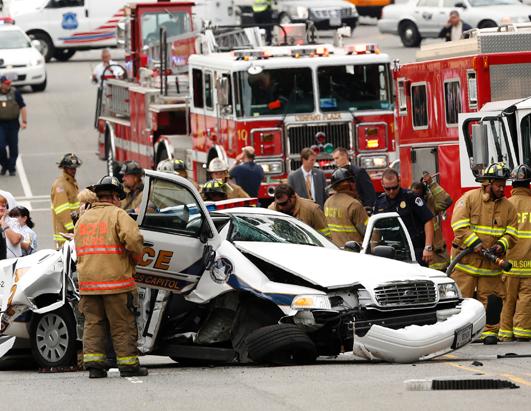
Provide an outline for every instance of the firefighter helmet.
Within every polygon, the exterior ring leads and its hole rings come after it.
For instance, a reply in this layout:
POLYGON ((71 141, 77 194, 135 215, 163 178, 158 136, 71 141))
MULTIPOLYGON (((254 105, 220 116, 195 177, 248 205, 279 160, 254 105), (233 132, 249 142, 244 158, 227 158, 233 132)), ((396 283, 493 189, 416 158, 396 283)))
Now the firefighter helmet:
POLYGON ((202 187, 202 192, 208 200, 209 195, 218 195, 226 197, 227 196, 226 183, 225 184, 222 180, 218 180, 214 179, 206 182, 202 187))
POLYGON ((531 182, 531 169, 528 165, 524 164, 520 164, 522 165, 517 166, 511 173, 510 177, 513 183, 527 183, 531 182))
POLYGON ((182 160, 174 159, 165 159, 160 162, 157 166, 157 171, 171 173, 177 173, 181 172, 186 171, 186 167, 184 162, 182 160))
POLYGON ((493 180, 507 180, 511 177, 511 172, 503 162, 499 162, 497 163, 491 163, 483 170, 482 174, 476 177, 476 181, 481 182, 487 182, 493 180))
POLYGON ((217 172, 228 171, 228 167, 225 161, 219 158, 215 158, 213 159, 212 159, 207 170, 209 172, 217 172))
POLYGON ((143 176, 144 174, 144 170, 137 161, 131 160, 124 162, 120 170, 120 174, 123 175, 138 175, 143 176))
POLYGON ((344 181, 355 181, 355 177, 354 176, 350 170, 346 168, 339 168, 334 171, 334 172, 331 177, 330 188, 332 188, 336 186, 340 183, 344 181))
POLYGON ((117 178, 113 176, 107 175, 102 177, 98 183, 89 187, 89 189, 97 194, 106 191, 110 192, 114 192, 118 194, 120 199, 123 200, 126 195, 123 186, 117 178))
POLYGON ((72 153, 68 153, 63 156, 64 157, 60 160, 61 161, 57 163, 59 168, 77 168, 81 166, 82 162, 76 154, 72 153))

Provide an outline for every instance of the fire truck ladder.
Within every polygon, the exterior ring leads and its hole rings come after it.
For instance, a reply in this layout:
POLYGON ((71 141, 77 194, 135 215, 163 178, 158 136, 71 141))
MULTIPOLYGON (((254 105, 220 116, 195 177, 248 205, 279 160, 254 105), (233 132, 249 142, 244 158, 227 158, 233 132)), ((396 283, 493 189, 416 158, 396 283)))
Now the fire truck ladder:
POLYGON ((212 29, 206 29, 201 38, 202 52, 205 54, 228 51, 239 49, 250 49, 263 46, 260 32, 258 27, 251 27, 247 28, 219 28, 215 31, 212 29))

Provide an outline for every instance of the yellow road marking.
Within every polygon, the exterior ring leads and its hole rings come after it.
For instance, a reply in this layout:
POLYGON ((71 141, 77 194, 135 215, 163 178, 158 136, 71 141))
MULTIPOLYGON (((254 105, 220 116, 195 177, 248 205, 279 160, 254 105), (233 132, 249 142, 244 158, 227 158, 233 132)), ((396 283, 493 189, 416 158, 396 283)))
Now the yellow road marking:
POLYGON ((505 377, 517 383, 528 386, 531 386, 531 382, 517 376, 510 374, 501 374, 501 376, 505 377))
POLYGON ((444 363, 444 364, 460 369, 466 370, 475 373, 479 373, 487 375, 492 375, 480 369, 476 369, 465 366, 458 364, 447 362, 444 363))

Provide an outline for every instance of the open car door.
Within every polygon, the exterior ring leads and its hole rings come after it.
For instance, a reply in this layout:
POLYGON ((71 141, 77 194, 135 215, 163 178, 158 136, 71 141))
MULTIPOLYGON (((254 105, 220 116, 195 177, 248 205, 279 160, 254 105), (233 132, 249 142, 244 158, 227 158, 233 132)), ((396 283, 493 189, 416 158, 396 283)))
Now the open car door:
POLYGON ((406 262, 416 262, 415 254, 411 239, 406 227, 398 213, 394 212, 375 214, 370 217, 368 223, 362 246, 362 253, 371 254, 394 259, 406 262))
POLYGON ((136 281, 141 286, 161 289, 175 293, 187 293, 194 288, 207 267, 212 262, 220 242, 219 235, 199 194, 189 181, 176 175, 151 171, 146 171, 142 201, 137 220, 144 238, 144 251, 143 256, 137 267, 136 281))

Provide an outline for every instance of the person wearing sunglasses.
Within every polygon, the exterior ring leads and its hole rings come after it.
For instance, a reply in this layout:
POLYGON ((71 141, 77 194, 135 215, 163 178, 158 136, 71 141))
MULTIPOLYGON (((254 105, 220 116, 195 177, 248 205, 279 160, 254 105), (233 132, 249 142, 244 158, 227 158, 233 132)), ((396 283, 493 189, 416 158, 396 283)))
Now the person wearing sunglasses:
POLYGON ((384 192, 376 200, 374 207, 374 214, 386 212, 397 212, 402 219, 410 235, 415 252, 417 263, 428 267, 433 258, 433 250, 434 228, 433 221, 434 215, 429 209, 425 201, 410 190, 401 188, 399 175, 396 170, 388 168, 382 173, 382 185, 384 192))
POLYGON ((281 184, 276 187, 274 195, 274 202, 270 204, 269 209, 273 210, 292 216, 308 225, 327 237, 331 236, 328 228, 324 214, 319 205, 311 200, 303 198, 297 195, 292 187, 287 184, 281 184))

